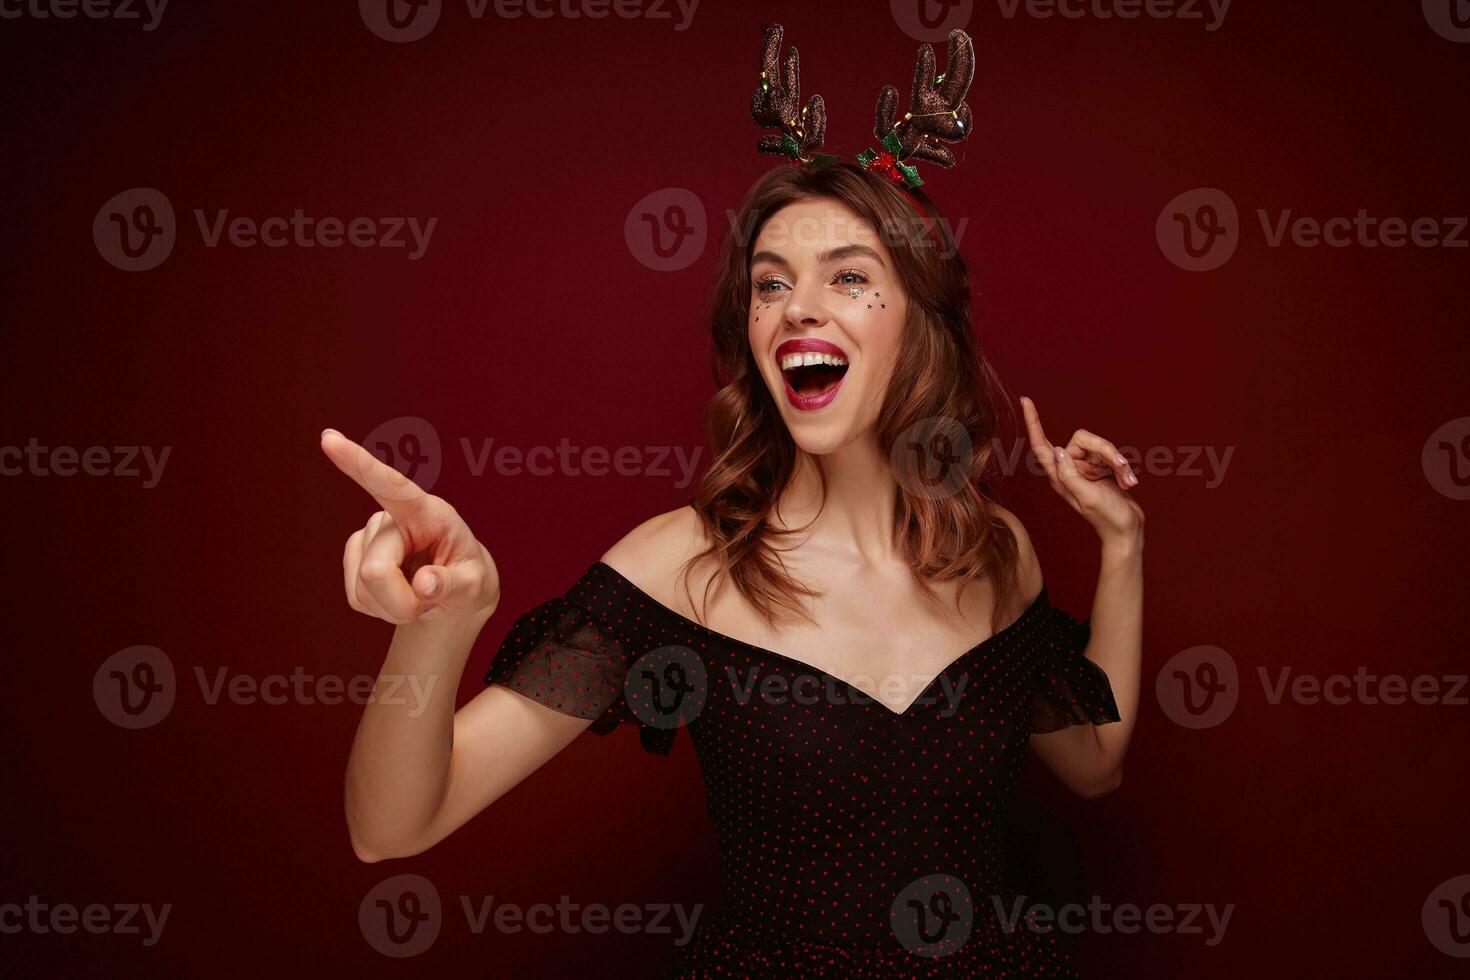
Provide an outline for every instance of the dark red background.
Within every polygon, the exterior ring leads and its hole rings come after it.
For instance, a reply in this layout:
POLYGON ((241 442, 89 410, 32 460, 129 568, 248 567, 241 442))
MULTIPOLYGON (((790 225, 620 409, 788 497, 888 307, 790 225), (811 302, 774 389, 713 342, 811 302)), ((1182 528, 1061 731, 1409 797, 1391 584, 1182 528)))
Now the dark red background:
MULTIPOLYGON (((460 693, 470 697, 512 617, 565 588, 629 527, 688 498, 668 477, 471 476, 457 444, 695 447, 710 386, 702 319, 715 242, 685 271, 657 273, 634 260, 622 228, 635 201, 680 186, 702 199, 714 233, 763 167, 747 112, 762 22, 780 18, 803 53, 805 87, 829 103, 829 150, 866 147, 877 88, 909 80, 915 46, 881 3, 702 3, 687 31, 650 19, 472 19, 455 3, 425 40, 391 45, 367 31, 354 3, 173 3, 154 32, 116 21, 1 20, 4 133, 3 444, 172 446, 159 486, 118 478, 6 477, 5 859, 0 901, 173 903, 160 944, 119 936, 0 935, 5 976, 340 974, 648 976, 670 950, 666 936, 470 935, 456 896, 512 902, 700 902, 718 897, 716 855, 688 739, 667 760, 642 754, 632 731, 585 737, 459 833, 418 859, 367 866, 352 857, 341 812, 341 778, 359 706, 206 704, 193 672, 373 674, 392 630, 349 611, 341 597, 340 546, 374 508, 318 454, 317 435, 328 424, 358 438, 397 415, 427 419, 446 447, 438 486, 497 556, 505 597, 474 653, 460 693), (203 247, 191 209, 247 215, 438 216, 428 254, 410 263, 402 250, 203 247), (441 939, 419 958, 393 961, 369 948, 357 926, 357 904, 375 882, 405 870, 431 877, 450 907, 441 939), (120 190, 157 187, 179 211, 179 244, 157 270, 127 274, 104 262, 90 235, 94 214, 120 190), (102 717, 90 694, 101 661, 133 643, 164 649, 180 675, 178 704, 157 727, 127 732, 102 717)), ((1083 425, 1131 446, 1236 448, 1224 483, 1146 473, 1137 494, 1150 519, 1142 711, 1122 790, 1096 803, 1073 799, 1033 767, 1017 810, 1018 869, 1055 900, 1235 904, 1224 943, 1208 949, 1198 935, 1082 935, 1076 956, 1088 976, 1451 975, 1460 964, 1426 941, 1419 910, 1432 888, 1470 869, 1463 782, 1466 707, 1267 703, 1254 672, 1463 674, 1467 507, 1434 490, 1419 463, 1428 434, 1466 409, 1467 250, 1266 247, 1254 211, 1446 217, 1470 212, 1463 102, 1470 51, 1429 31, 1417 3, 1285 4, 1238 1, 1215 33, 1195 21, 1006 18, 982 1, 967 24, 979 51, 974 136, 955 172, 926 171, 935 200, 964 231, 981 341, 1013 391, 1034 395, 1055 438, 1083 425), (1240 251, 1218 272, 1181 272, 1155 243, 1155 218, 1174 195, 1202 185, 1224 189, 1242 210, 1240 251), (1205 643, 1230 651, 1246 683, 1229 722, 1194 732, 1168 721, 1154 695, 1154 674, 1175 652, 1205 643)), ((1098 551, 1091 531, 1025 472, 1006 493, 1035 537, 1055 600, 1085 614, 1098 551)))

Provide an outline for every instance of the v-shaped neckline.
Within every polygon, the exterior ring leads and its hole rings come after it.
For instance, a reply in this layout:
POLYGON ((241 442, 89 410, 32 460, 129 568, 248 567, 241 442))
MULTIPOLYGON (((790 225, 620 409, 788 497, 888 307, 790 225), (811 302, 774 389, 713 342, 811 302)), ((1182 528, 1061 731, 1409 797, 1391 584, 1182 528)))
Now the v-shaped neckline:
POLYGON ((860 694, 893 720, 899 720, 909 716, 911 710, 927 696, 936 683, 961 663, 1014 630, 1046 605, 1047 589, 1044 583, 1038 594, 1015 620, 951 659, 926 684, 919 694, 900 711, 895 711, 879 699, 846 680, 812 664, 767 648, 730 636, 686 616, 652 596, 606 562, 599 560, 595 564, 606 569, 653 606, 683 623, 718 639, 745 649, 792 664, 860 694))

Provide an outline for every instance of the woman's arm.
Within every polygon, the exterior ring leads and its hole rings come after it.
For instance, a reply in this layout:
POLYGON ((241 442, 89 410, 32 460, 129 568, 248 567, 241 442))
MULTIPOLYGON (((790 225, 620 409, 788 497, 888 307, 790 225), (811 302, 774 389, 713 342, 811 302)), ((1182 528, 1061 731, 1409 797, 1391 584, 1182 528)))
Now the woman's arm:
POLYGON ((591 724, 591 720, 560 713, 502 685, 488 686, 456 712, 453 704, 465 663, 485 616, 442 622, 419 622, 398 626, 380 674, 375 696, 364 710, 350 753, 345 782, 345 814, 354 852, 365 862, 416 855, 444 839, 560 752, 591 724), (381 693, 396 689, 396 696, 379 701, 381 693))
POLYGON ((1135 726, 1141 683, 1143 512, 1127 493, 1138 481, 1124 458, 1109 441, 1079 429, 1065 450, 1048 443, 1033 403, 1024 397, 1022 401, 1031 444, 1055 490, 1097 530, 1102 544, 1102 557, 1090 621, 1091 633, 1084 655, 1106 672, 1122 720, 1105 725, 1080 725, 1030 737, 1033 750, 1061 781, 1079 795, 1091 798, 1109 793, 1121 783, 1124 759, 1135 726))
POLYGON ((1123 763, 1135 724, 1140 689, 1142 614, 1142 540, 1135 551, 1125 548, 1104 549, 1091 615, 1091 636, 1084 655, 1106 672, 1122 720, 1104 725, 1080 725, 1031 736, 1031 746, 1039 758, 1073 791, 1087 798, 1099 797, 1117 788, 1122 781, 1123 763))
POLYGON ((429 494, 333 429, 321 437, 325 454, 384 507, 347 540, 342 562, 348 604, 355 610, 398 626, 354 739, 345 778, 345 809, 352 845, 359 858, 369 862, 419 853, 447 836, 567 746, 592 721, 563 714, 507 688, 492 684, 457 712, 453 709, 459 682, 474 641, 499 602, 499 578, 493 560, 448 502, 429 494))

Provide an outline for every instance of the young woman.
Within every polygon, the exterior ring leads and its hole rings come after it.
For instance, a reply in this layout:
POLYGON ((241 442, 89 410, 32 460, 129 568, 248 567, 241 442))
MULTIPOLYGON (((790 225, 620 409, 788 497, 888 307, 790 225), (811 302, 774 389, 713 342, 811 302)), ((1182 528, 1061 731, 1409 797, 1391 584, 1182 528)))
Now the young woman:
POLYGON ((970 39, 952 33, 946 74, 935 74, 932 50, 921 49, 911 113, 897 121, 891 88, 880 101, 878 133, 886 148, 847 163, 815 156, 825 122, 819 97, 801 109, 794 49, 779 69, 780 28, 768 32, 754 116, 784 132, 763 147, 792 157, 751 189, 725 243, 711 326, 720 387, 707 413, 714 460, 689 506, 651 518, 615 544, 568 590, 516 620, 491 666, 484 691, 456 712, 454 683, 500 595, 497 565, 457 513, 333 429, 322 434, 322 450, 382 506, 345 545, 345 592, 351 608, 397 625, 382 673, 420 676, 434 697, 427 710, 379 702, 366 707, 348 765, 345 805, 354 849, 365 862, 417 854, 437 843, 553 757, 580 733, 636 724, 646 749, 665 754, 683 728, 699 756, 725 872, 727 897, 682 951, 672 976, 873 976, 1068 975, 1072 968, 1055 933, 1029 931, 1003 887, 999 831, 1027 747, 1076 793, 1095 798, 1118 787, 1139 696, 1143 515, 1128 493, 1138 480, 1112 442, 1079 429, 1063 447, 1048 441, 1033 403, 1021 399, 1030 444, 1055 490, 1098 534, 1103 559, 1088 625, 1050 606, 1040 565, 1020 520, 992 499, 997 386, 972 334, 966 268, 905 160, 940 162, 969 128, 970 39))

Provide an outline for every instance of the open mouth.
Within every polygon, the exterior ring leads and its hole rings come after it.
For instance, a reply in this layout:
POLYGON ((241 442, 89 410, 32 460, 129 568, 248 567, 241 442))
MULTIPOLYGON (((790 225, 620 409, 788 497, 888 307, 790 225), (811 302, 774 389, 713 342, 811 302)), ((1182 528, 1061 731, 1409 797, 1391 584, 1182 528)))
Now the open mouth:
POLYGON ((806 410, 819 408, 833 401, 850 365, 841 349, 825 341, 807 338, 784 342, 775 353, 785 383, 788 399, 794 407, 806 410))

